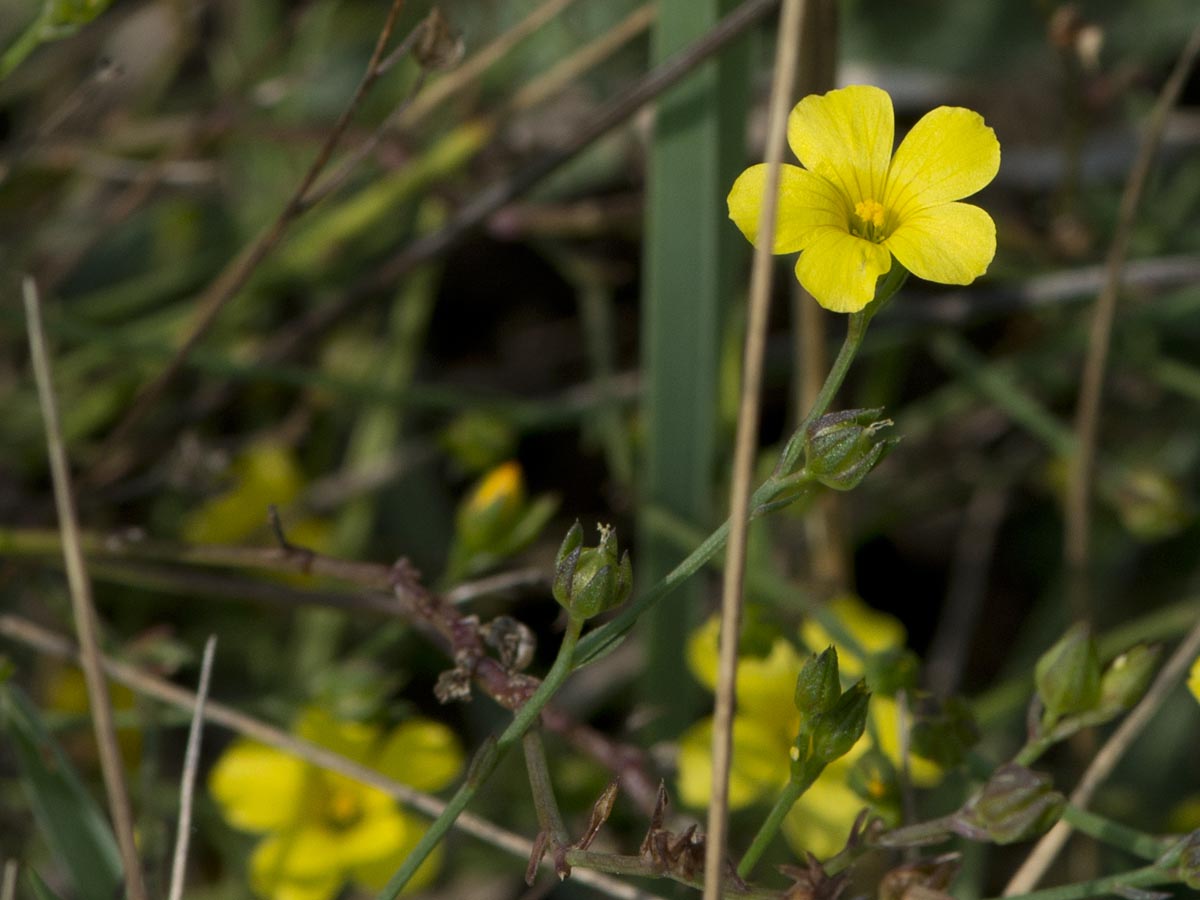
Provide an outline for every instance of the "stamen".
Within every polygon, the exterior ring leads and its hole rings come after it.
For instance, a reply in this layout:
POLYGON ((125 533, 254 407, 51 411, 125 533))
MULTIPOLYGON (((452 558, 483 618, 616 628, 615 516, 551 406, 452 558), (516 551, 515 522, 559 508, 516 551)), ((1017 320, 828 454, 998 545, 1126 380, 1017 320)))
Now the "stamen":
POLYGON ((883 206, 877 201, 869 199, 857 203, 855 207, 855 215, 866 224, 878 228, 883 226, 885 218, 885 211, 883 206))

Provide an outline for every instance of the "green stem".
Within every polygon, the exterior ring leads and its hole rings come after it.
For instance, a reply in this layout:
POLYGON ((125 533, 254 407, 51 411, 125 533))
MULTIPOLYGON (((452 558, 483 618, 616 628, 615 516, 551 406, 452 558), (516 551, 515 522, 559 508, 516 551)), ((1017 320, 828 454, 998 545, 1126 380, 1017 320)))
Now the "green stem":
MULTIPOLYGON (((1154 865, 1127 872, 1086 881, 1010 896, 1002 900, 1084 900, 1088 898, 1118 893, 1122 887, 1145 887, 1177 881, 1177 876, 1154 865)), ((1001 898, 989 898, 989 900, 1001 900, 1001 898)))
POLYGON ((530 728, 537 720, 542 710, 571 672, 573 658, 584 623, 583 619, 571 617, 554 663, 539 687, 525 704, 518 710, 511 723, 493 744, 485 744, 474 760, 466 778, 442 812, 432 823, 396 873, 379 894, 379 900, 395 900, 420 866, 453 825, 459 815, 494 771, 507 752, 530 728))
POLYGON ((1150 861, 1159 860, 1166 848, 1166 843, 1154 836, 1114 821, 1108 818, 1073 805, 1067 805, 1061 817, 1076 830, 1108 845, 1122 849, 1129 853, 1150 861))
MULTIPOLYGON (((784 479, 793 472, 804 447, 804 437, 809 425, 826 412, 860 348, 870 320, 901 286, 908 274, 895 265, 878 292, 878 298, 865 309, 850 316, 845 341, 812 408, 787 443, 774 472, 753 494, 749 508, 754 511, 764 507, 776 496, 784 479)), ((727 519, 695 550, 648 591, 639 597, 610 622, 590 634, 580 647, 578 665, 586 665, 613 649, 641 615, 702 567, 722 549, 728 536, 730 524, 727 519)))
POLYGON ((1019 765, 1028 767, 1038 760, 1056 741, 1053 735, 1046 735, 1029 739, 1014 757, 1013 761, 1019 765))
POLYGON ((540 828, 552 837, 555 850, 566 847, 571 841, 555 797, 550 776, 540 729, 535 727, 525 733, 522 740, 531 788, 540 828))
POLYGON ((797 801, 816 779, 824 768, 822 766, 814 772, 807 772, 801 777, 790 780, 778 797, 773 807, 740 862, 737 869, 739 877, 747 879, 754 867, 778 832, 784 819, 797 801))

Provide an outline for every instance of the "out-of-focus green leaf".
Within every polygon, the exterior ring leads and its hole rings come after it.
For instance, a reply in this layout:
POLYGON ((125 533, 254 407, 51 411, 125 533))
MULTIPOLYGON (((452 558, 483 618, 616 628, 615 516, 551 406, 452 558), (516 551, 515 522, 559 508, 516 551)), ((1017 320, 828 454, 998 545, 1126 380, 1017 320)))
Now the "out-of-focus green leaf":
POLYGON ((85 900, 110 900, 117 895, 123 879, 118 848, 106 818, 43 723, 38 710, 25 694, 13 685, 4 685, 0 690, 0 721, 14 748, 21 774, 21 781, 40 830, 57 860, 61 861, 74 885, 77 896, 85 900))

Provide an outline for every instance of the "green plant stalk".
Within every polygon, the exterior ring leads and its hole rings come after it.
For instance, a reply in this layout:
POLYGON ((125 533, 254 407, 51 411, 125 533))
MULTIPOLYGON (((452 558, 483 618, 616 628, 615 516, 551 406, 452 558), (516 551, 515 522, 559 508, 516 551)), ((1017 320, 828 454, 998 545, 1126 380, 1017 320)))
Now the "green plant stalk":
POLYGON ((1117 893, 1123 887, 1145 887, 1178 881, 1176 875, 1157 866, 1149 866, 1127 872, 1086 881, 999 898, 989 898, 989 900, 1080 900, 1117 893))
POLYGON ((453 825, 457 818, 494 771, 507 752, 537 721, 542 710, 572 671, 572 661, 584 623, 583 619, 571 617, 554 663, 545 678, 531 697, 517 712, 511 722, 492 747, 477 755, 465 780, 404 861, 400 868, 379 894, 379 900, 395 900, 420 866, 453 825))
POLYGON ((804 774, 800 778, 793 777, 783 789, 738 865, 737 873, 740 878, 746 879, 779 831, 783 821, 794 805, 825 769, 823 765, 814 769, 806 764, 804 774))
MULTIPOLYGON (((749 506, 752 519, 765 510, 785 485, 791 487, 809 480, 803 471, 790 474, 803 451, 805 431, 809 425, 827 411, 860 349, 871 317, 896 293, 908 274, 895 265, 881 286, 878 298, 867 309, 851 315, 843 345, 813 406, 787 444, 773 474, 752 495, 749 506)), ((637 598, 612 620, 589 634, 579 647, 577 666, 583 666, 612 650, 642 615, 713 558, 725 546, 731 524, 726 520, 681 562, 648 591, 637 598)))
POLYGON ((1106 844, 1123 850, 1148 861, 1158 861, 1168 846, 1165 842, 1156 837, 1077 806, 1068 804, 1063 811, 1062 818, 1076 830, 1106 844))
POLYGON ((546 833, 552 837, 555 851, 564 848, 571 842, 553 790, 540 729, 535 727, 530 729, 523 735, 522 740, 531 789, 540 827, 546 833))

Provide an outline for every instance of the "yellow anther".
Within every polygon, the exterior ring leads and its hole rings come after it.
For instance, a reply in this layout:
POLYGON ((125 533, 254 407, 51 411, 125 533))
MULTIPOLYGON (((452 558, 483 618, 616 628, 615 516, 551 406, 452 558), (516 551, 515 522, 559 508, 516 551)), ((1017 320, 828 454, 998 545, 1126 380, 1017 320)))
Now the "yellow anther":
POLYGON ((865 223, 875 228, 879 228, 883 226, 885 218, 885 211, 883 206, 877 201, 870 199, 858 202, 855 207, 855 213, 857 217, 865 223))

